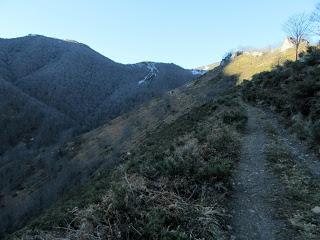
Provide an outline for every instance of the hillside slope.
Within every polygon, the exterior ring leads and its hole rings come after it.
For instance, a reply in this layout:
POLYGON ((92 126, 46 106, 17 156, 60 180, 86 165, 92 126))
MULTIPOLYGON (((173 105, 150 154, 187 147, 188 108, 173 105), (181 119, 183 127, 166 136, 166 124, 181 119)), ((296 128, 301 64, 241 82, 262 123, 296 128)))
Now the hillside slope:
MULTIPOLYGON (((47 145, 52 142, 57 141, 62 137, 59 133, 64 132, 67 136, 67 130, 71 131, 71 129, 77 127, 77 123, 75 122, 67 116, 32 97, 26 94, 12 84, 3 80, 0 77, 0 113, 1 111, 0 120, 1 143, 0 150, 0 155, 9 149, 17 145, 17 143, 20 147, 33 145, 37 147, 47 145)), ((15 151, 14 147, 11 152, 15 151)))
MULTIPOLYGON (((274 67, 282 65, 287 61, 291 61, 295 60, 295 51, 293 45, 289 43, 288 39, 285 39, 283 43, 280 47, 272 49, 263 49, 244 51, 236 51, 228 53, 222 60, 220 64, 225 66, 224 73, 226 75, 234 75, 239 77, 238 83, 240 83, 244 80, 251 80, 254 75, 266 71, 271 71, 274 67)), ((218 66, 219 64, 218 64, 216 63, 198 68, 201 69, 207 69, 211 70, 218 66)), ((305 42, 300 46, 300 51, 301 53, 305 52, 308 46, 305 42)))
POLYGON ((221 73, 221 69, 211 72, 201 77, 201 79, 180 88, 170 91, 160 98, 156 98, 140 107, 136 110, 118 117, 103 126, 76 138, 72 141, 62 146, 45 150, 45 149, 29 162, 30 167, 26 168, 26 177, 18 179, 14 172, 3 169, 2 173, 5 179, 15 178, 19 182, 18 186, 7 190, 2 193, 1 203, 3 211, 1 211, 0 216, 1 222, 0 226, 2 230, 6 229, 11 226, 17 227, 22 226, 26 219, 37 214, 39 210, 47 207, 61 197, 61 195, 77 185, 84 183, 96 169, 101 167, 109 169, 114 163, 118 163, 121 155, 140 142, 147 136, 149 131, 152 131, 163 124, 169 124, 180 116, 194 107, 207 102, 221 93, 230 89, 235 83, 235 79, 231 77, 225 78, 221 73), (25 208, 18 208, 16 207, 23 202, 25 208))
POLYGON ((230 64, 227 65, 224 71, 226 75, 239 75, 239 82, 242 82, 244 80, 250 80, 256 74, 260 73, 264 71, 269 71, 276 66, 281 65, 287 61, 295 59, 295 51, 292 47, 283 51, 280 49, 276 49, 271 51, 259 52, 243 52, 238 55, 234 57, 230 64))
MULTIPOLYGON (((320 81, 319 76, 320 52, 318 46, 308 48, 306 53, 302 54, 299 61, 290 61, 269 71, 255 75, 251 81, 244 82, 242 89, 243 97, 247 102, 256 106, 263 115, 256 123, 259 127, 257 131, 261 131, 265 136, 265 148, 262 155, 266 164, 265 169, 276 178, 277 183, 272 186, 273 191, 278 188, 280 192, 264 196, 269 199, 273 204, 274 218, 287 226, 279 229, 277 239, 297 239, 314 240, 319 238, 320 221, 318 208, 320 200, 319 192, 320 160, 320 124, 319 120, 320 112, 320 81)), ((263 194, 267 188, 255 184, 246 192, 250 193, 255 187, 259 188, 251 198, 259 196, 259 192, 263 194)), ((263 214, 263 209, 259 208, 259 204, 255 204, 254 210, 263 214)), ((267 213, 273 212, 269 207, 267 213)), ((263 175, 259 174, 260 182, 263 175)), ((246 170, 245 174, 250 176, 246 170)), ((249 185, 244 182, 245 187, 249 185)))
POLYGON ((320 142, 320 123, 319 119, 320 115, 320 84, 319 77, 320 73, 319 69, 320 55, 320 50, 316 47, 310 47, 307 52, 298 62, 287 62, 284 66, 280 66, 269 72, 260 73, 254 77, 252 81, 245 83, 243 91, 245 98, 251 102, 267 106, 279 113, 286 119, 287 123, 299 138, 306 140, 318 150, 320 142))
POLYGON ((130 239, 138 239, 139 235, 149 239, 180 238, 184 239, 191 234, 194 238, 203 237, 208 238, 225 237, 224 229, 220 227, 223 221, 219 216, 224 214, 224 194, 229 182, 230 172, 238 158, 239 142, 238 135, 247 120, 239 103, 237 94, 223 95, 232 89, 236 79, 223 77, 221 70, 208 73, 196 82, 170 92, 163 98, 156 99, 145 105, 137 111, 115 119, 107 125, 82 136, 77 146, 65 148, 67 156, 73 156, 72 161, 88 165, 90 161, 101 162, 104 168, 100 168, 83 188, 74 192, 38 218, 22 232, 30 237, 40 233, 40 237, 48 238, 69 237, 73 239, 97 236, 112 239, 130 237, 130 239), (98 232, 78 232, 78 215, 83 213, 91 210, 92 209, 93 216, 84 219, 86 226, 97 225, 89 220, 97 217, 107 210, 111 226, 99 225, 98 232), (71 231, 58 231, 44 235, 39 229, 52 230, 56 227, 65 227, 69 220, 73 222, 71 231), (105 168, 112 160, 118 162, 122 160, 123 164, 115 169, 105 168), (74 215, 69 213, 71 209, 76 209, 74 215), (32 229, 38 229, 34 232, 28 232, 32 229), (185 211, 184 216, 179 214, 185 211), (73 221, 74 216, 77 220, 73 221))

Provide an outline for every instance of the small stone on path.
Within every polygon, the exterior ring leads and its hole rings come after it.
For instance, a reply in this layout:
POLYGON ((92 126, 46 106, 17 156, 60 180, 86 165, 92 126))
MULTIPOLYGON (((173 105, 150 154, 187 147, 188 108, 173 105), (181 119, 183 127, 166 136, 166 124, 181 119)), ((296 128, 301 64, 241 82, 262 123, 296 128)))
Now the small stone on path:
POLYGON ((316 214, 320 214, 320 207, 319 206, 315 206, 317 207, 314 207, 311 211, 316 214))

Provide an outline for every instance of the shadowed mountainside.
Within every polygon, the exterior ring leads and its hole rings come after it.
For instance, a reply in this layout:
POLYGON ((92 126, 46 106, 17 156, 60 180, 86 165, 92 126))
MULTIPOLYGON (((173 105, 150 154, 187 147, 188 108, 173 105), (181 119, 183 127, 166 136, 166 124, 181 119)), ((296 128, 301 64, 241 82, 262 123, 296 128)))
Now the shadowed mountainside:
POLYGON ((100 162, 93 158, 90 163, 85 164, 72 162, 72 156, 64 155, 65 149, 60 146, 81 133, 86 132, 104 124, 110 120, 130 111, 152 98, 161 96, 167 91, 180 86, 197 77, 190 71, 173 64, 146 62, 125 65, 117 63, 103 56, 81 43, 66 41, 35 35, 12 39, 0 39, 0 142, 0 185, 1 231, 12 223, 17 225, 30 215, 30 211, 47 207, 66 190, 84 180, 100 162), (81 171, 85 172, 82 176, 81 171), (24 203, 22 208, 19 206, 24 203))
MULTIPOLYGON (((1 199, 2 209, 0 216, 2 230, 12 226, 19 227, 31 216, 36 215, 41 209, 46 208, 60 197, 65 192, 74 186, 84 183, 97 169, 102 168, 110 169, 113 164, 119 162, 120 157, 142 141, 147 136, 149 132, 164 124, 169 124, 180 116, 194 107, 203 104, 222 93, 229 90, 235 83, 235 78, 221 76, 221 68, 206 74, 196 81, 174 90, 170 91, 160 98, 156 98, 137 109, 131 112, 118 117, 106 124, 90 132, 84 134, 76 138, 72 141, 59 147, 49 149, 41 153, 29 162, 30 166, 24 169, 29 169, 33 166, 38 163, 37 169, 27 171, 27 177, 20 179, 17 186, 4 191, 1 199), (24 208, 18 208, 18 207, 23 202, 24 208)), ((7 172, 1 180, 5 183, 8 178, 8 170, 7 172)))
POLYGON ((0 39, 0 91, 7 94, 0 95, 1 109, 2 114, 0 120, 1 132, 6 132, 1 138, 2 145, 0 150, 0 154, 21 142, 37 143, 53 143, 66 128, 84 131, 92 129, 130 110, 155 96, 159 96, 166 91, 182 85, 194 78, 191 72, 173 64, 156 63, 146 62, 137 64, 125 65, 117 63, 99 54, 83 44, 38 36, 29 36, 15 39, 0 39), (28 126, 20 125, 20 119, 24 119, 28 126), (44 107, 38 107, 31 102, 37 102, 44 107), (10 125, 5 125, 8 119, 13 119, 10 125), (51 126, 52 132, 48 129, 47 125, 51 126), (38 116, 41 111, 41 117, 38 116))

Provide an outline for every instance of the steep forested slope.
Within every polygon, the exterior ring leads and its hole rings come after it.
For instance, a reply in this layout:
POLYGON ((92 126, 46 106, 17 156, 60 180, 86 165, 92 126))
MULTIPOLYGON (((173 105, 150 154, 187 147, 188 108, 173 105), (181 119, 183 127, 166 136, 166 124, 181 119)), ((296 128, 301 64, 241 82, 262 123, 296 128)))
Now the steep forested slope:
MULTIPOLYGON (((0 113, 1 111, 0 120, 1 143, 0 150, 0 155, 9 149, 19 144, 20 147, 29 145, 40 146, 44 146, 57 140, 61 137, 59 133, 64 132, 69 129, 78 127, 76 122, 75 122, 67 116, 56 110, 22 92, 21 90, 10 83, 0 79, 0 113)), ((10 152, 14 152, 13 148, 10 152)))
MULTIPOLYGON (((119 64, 99 54, 83 44, 38 36, 28 36, 14 39, 0 39, 0 69, 1 89, 5 90, 6 86, 10 84, 21 92, 21 96, 7 94, 0 95, 3 108, 6 101, 18 106, 14 101, 19 98, 28 97, 37 101, 47 108, 47 112, 52 111, 53 116, 58 113, 73 122, 75 127, 82 126, 81 130, 89 130, 132 109, 143 102, 155 96, 159 96, 166 91, 182 85, 194 77, 190 71, 181 68, 173 64, 151 63, 150 62, 128 65, 119 64)), ((31 134, 35 141, 45 141, 40 136, 29 131, 24 133, 22 128, 16 133, 14 127, 7 130, 13 134, 7 137, 2 134, 1 140, 4 144, 14 146, 26 138, 31 134)), ((20 105, 21 111, 25 112, 26 120, 32 117, 34 108, 24 108, 20 105)), ((5 114, 9 117, 16 118, 15 113, 12 111, 5 114)), ((52 124, 52 128, 57 134, 61 133, 61 128, 56 128, 52 124)), ((48 125, 44 118, 38 125, 48 125)), ((0 119, 0 123, 4 124, 8 119, 0 119)), ((50 138, 45 140, 50 142, 50 138)))
MULTIPOLYGON (((62 193, 85 180, 95 168, 105 160, 99 157, 95 157, 85 163, 76 161, 71 153, 65 154, 67 148, 75 152, 80 138, 74 138, 79 134, 90 130, 103 124, 116 117, 132 110, 136 107, 154 97, 160 96, 167 91, 180 86, 195 78, 191 72, 173 64, 145 62, 127 65, 117 63, 101 55, 83 44, 38 36, 28 36, 14 39, 0 39, 0 140, 1 144, 0 149, 0 233, 9 226, 19 227, 29 215, 37 214, 37 210, 47 207, 59 197, 62 193), (72 143, 60 146, 73 138, 72 143), (18 207, 23 201, 23 208, 18 207)), ((102 144, 109 145, 106 138, 102 144)))

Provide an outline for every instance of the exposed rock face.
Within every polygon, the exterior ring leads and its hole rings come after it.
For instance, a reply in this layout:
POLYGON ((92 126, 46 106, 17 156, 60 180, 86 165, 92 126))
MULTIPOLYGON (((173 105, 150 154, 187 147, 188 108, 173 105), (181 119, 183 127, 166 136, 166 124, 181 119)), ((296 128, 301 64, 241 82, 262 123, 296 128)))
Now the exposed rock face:
POLYGON ((281 52, 284 52, 289 49, 294 47, 294 45, 291 40, 287 37, 283 42, 280 48, 281 52))
POLYGON ((320 214, 320 207, 319 206, 315 206, 317 207, 314 207, 311 211, 316 214, 320 214))
MULTIPOLYGON (((281 52, 285 52, 287 50, 295 47, 295 44, 294 46, 292 38, 288 37, 283 41, 283 42, 280 48, 281 52)), ((308 46, 310 45, 309 41, 305 39, 303 39, 301 43, 301 45, 308 46)))

